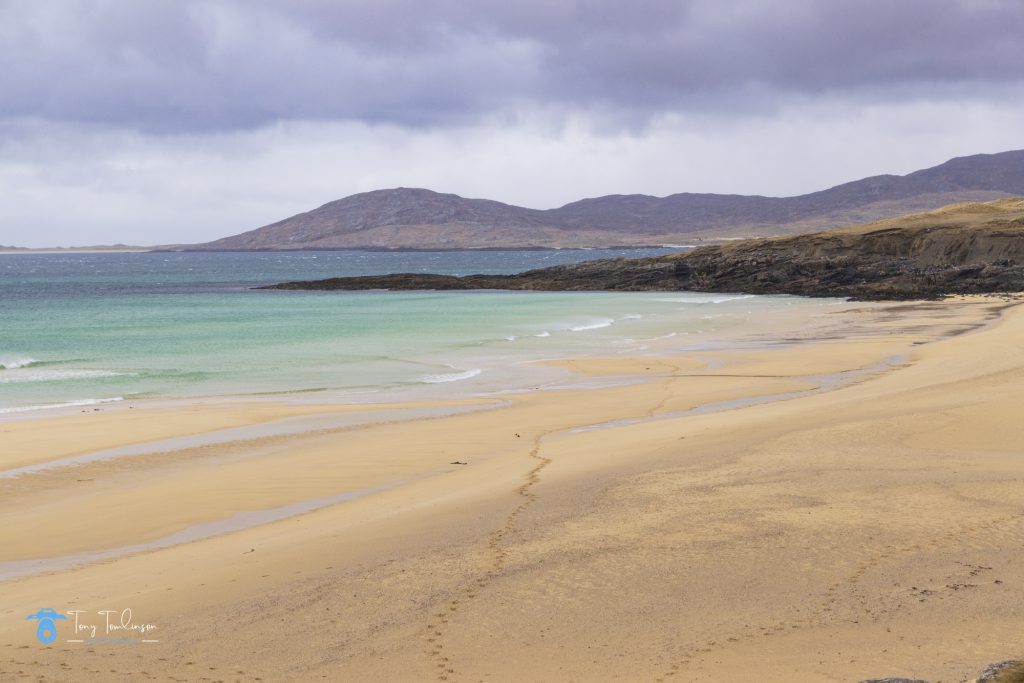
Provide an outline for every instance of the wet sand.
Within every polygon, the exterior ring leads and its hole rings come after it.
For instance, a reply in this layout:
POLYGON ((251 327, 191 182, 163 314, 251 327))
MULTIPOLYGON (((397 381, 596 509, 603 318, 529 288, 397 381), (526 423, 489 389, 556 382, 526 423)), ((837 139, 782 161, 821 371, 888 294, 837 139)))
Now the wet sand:
POLYGON ((850 304, 753 324, 737 339, 656 356, 576 359, 554 363, 582 376, 624 379, 603 388, 566 388, 409 405, 324 406, 258 402, 136 407, 0 422, 0 469, 37 468, 0 481, 0 680, 535 681, 664 680, 850 681, 893 675, 950 681, 968 677, 986 663, 1023 653, 1024 509, 1021 403, 1024 393, 1024 311, 995 298, 918 304, 850 304), (73 643, 66 623, 52 645, 40 645, 26 616, 40 608, 132 611, 134 621, 156 624, 151 643, 73 643))

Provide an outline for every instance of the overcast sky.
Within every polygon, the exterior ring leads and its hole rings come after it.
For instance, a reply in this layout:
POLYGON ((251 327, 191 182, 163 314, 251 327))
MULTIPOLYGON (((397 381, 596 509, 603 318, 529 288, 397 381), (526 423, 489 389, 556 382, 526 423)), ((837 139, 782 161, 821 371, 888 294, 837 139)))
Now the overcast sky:
POLYGON ((194 0, 0 0, 0 243, 27 246, 111 243, 151 244, 202 241, 247 230, 353 193, 387 187, 414 186, 542 208, 608 193, 668 194, 686 191, 779 195, 801 194, 869 175, 908 172, 960 155, 1024 148, 1024 4, 1019 0, 598 0, 194 0))

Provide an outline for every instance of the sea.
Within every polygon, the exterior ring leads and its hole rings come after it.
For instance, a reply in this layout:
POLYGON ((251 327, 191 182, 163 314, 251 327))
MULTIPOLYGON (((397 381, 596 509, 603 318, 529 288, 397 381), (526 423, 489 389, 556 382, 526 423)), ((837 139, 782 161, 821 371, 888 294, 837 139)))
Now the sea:
POLYGON ((441 292, 314 292, 259 290, 259 286, 283 281, 386 273, 499 274, 599 258, 637 257, 671 253, 672 249, 589 250, 386 252, 367 251, 180 253, 60 253, 0 254, 0 417, 113 402, 210 397, 289 396, 292 400, 360 402, 435 396, 458 387, 463 394, 551 385, 563 379, 529 361, 584 356, 642 353, 658 340, 672 339, 685 346, 687 336, 740 325, 751 310, 799 305, 797 298, 691 293, 567 293, 479 291, 441 292))

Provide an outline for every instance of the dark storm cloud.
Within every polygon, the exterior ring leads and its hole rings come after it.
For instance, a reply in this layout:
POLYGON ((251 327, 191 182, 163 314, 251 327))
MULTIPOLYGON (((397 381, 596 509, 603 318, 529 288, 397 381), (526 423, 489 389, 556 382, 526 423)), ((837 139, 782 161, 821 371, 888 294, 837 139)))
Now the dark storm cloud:
POLYGON ((1016 0, 721 0, 551 2, 539 0, 457 2, 453 0, 132 0, 0 0, 0 117, 95 123, 157 131, 232 130, 287 120, 350 120, 418 126, 456 125, 533 108, 600 111, 637 120, 670 111, 719 113, 775 108, 790 98, 826 94, 889 102, 923 94, 946 97, 982 91, 991 97, 1020 86, 1024 59, 1024 4, 1016 0))

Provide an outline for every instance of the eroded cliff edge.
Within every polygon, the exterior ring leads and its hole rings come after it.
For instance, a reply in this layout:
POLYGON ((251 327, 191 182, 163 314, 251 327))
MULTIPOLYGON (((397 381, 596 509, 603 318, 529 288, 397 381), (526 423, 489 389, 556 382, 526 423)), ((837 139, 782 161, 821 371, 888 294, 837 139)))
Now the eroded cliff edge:
POLYGON ((982 203, 957 204, 934 211, 852 227, 792 237, 755 239, 702 247, 684 253, 641 259, 598 260, 534 270, 514 275, 470 275, 462 277, 416 274, 346 277, 271 285, 269 289, 304 290, 430 289, 439 290, 496 289, 547 291, 672 291, 733 292, 888 299, 933 298, 946 295, 1024 291, 1024 198, 1015 198, 982 203))

